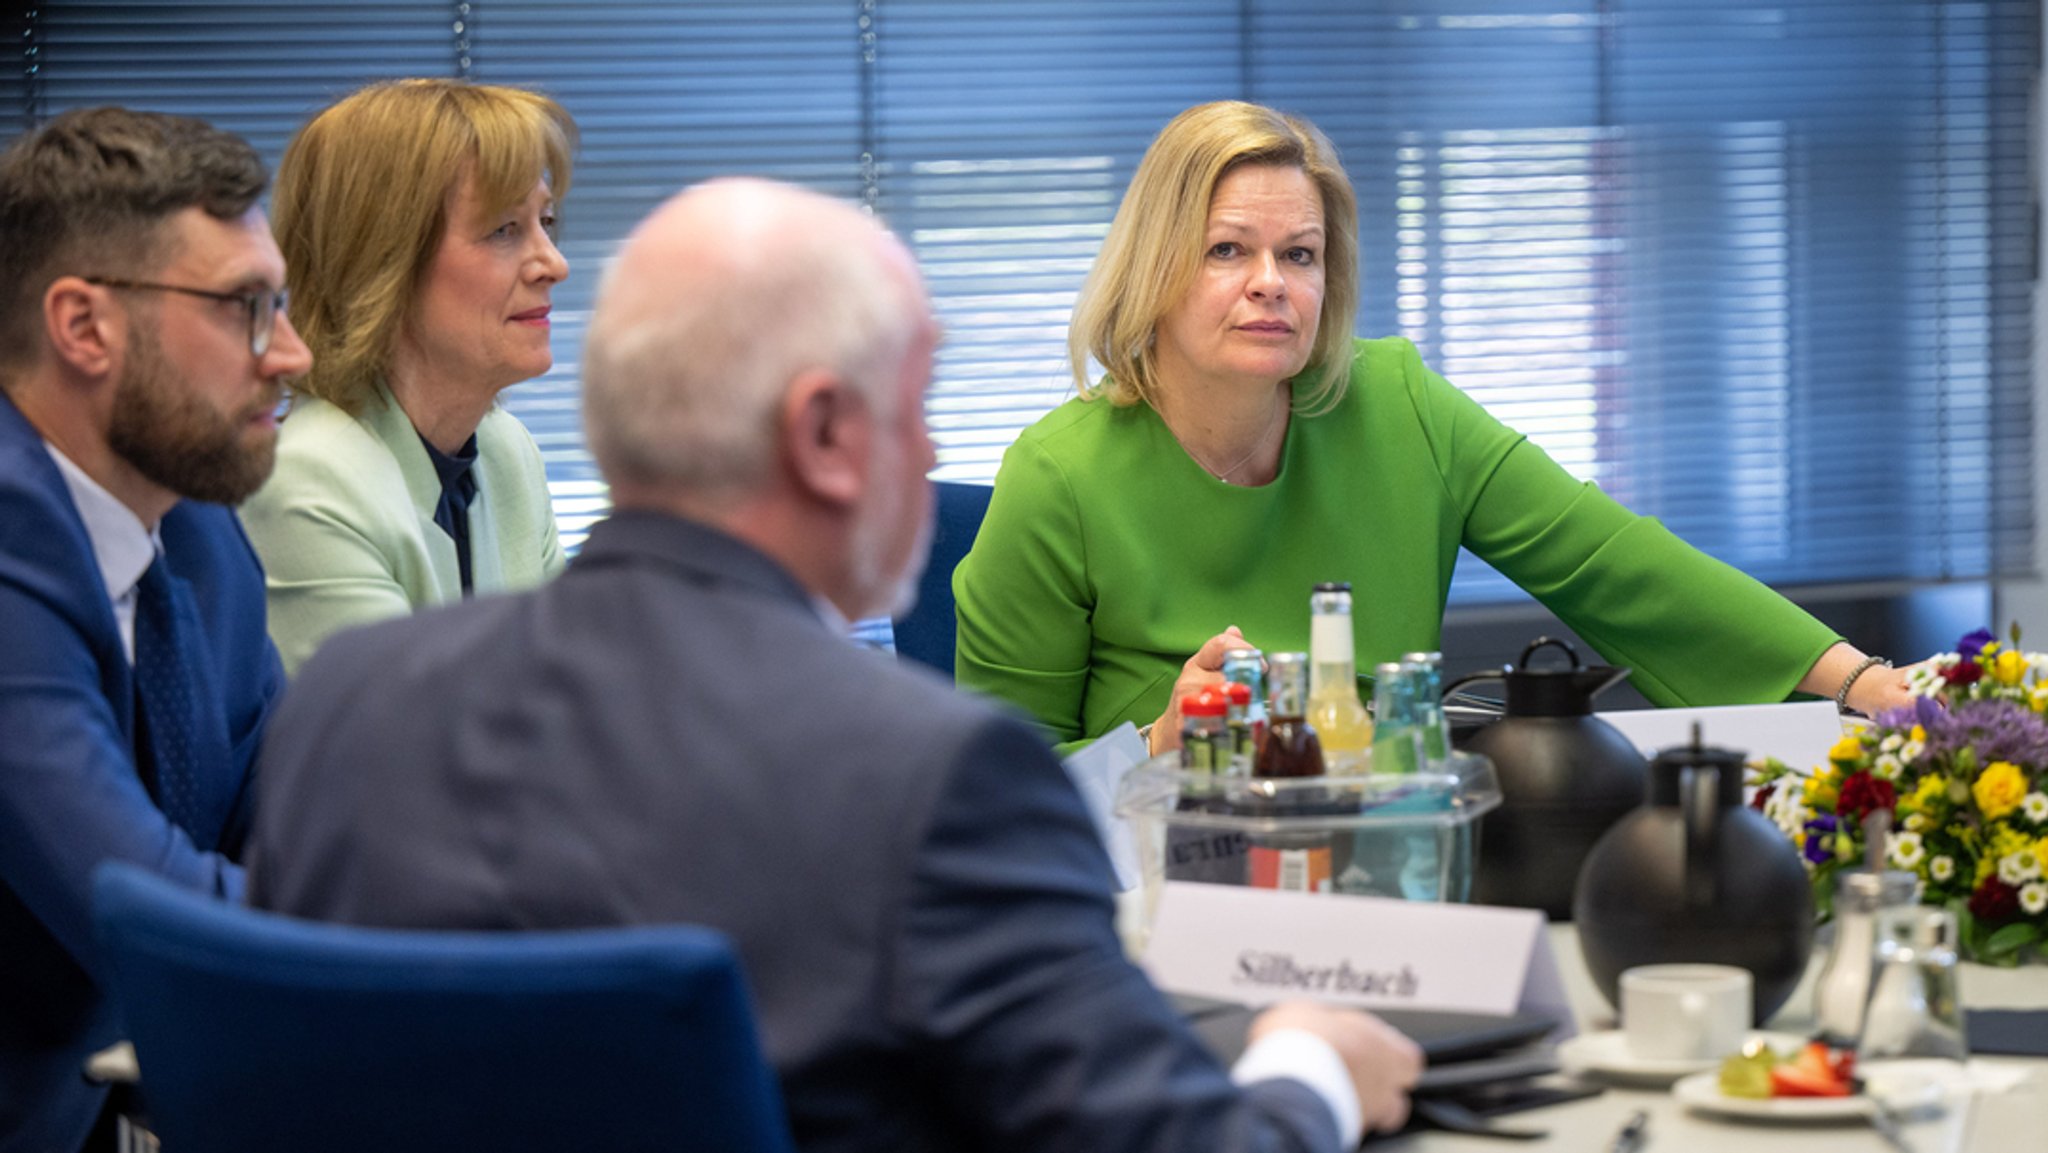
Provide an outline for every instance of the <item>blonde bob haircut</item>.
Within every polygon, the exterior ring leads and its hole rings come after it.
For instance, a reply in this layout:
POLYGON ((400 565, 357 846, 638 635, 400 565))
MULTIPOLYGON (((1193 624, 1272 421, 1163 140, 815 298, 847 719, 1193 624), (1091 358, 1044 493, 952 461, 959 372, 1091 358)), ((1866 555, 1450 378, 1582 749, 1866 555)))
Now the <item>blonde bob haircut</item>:
POLYGON ((290 141, 279 166, 273 202, 273 226, 293 284, 289 318, 314 354, 314 367, 293 386, 357 415, 375 394, 415 303, 419 282, 443 239, 452 194, 467 174, 490 215, 509 211, 545 178, 558 202, 567 193, 577 133, 573 120, 555 100, 527 90, 442 79, 404 79, 364 87, 321 112, 290 141))
POLYGON ((1325 289, 1316 339, 1292 406, 1307 416, 1326 411, 1341 400, 1349 375, 1358 293, 1356 195, 1330 141, 1310 122, 1253 103, 1226 101, 1195 106, 1178 115, 1162 129, 1144 154, 1076 303, 1069 334, 1069 361, 1077 388, 1083 397, 1106 395, 1114 404, 1157 403, 1159 388, 1153 345, 1155 327, 1192 289, 1204 254, 1209 209, 1214 190, 1226 174, 1242 166, 1283 166, 1305 172, 1320 192, 1325 225, 1325 289), (1092 383, 1087 376, 1091 357, 1107 371, 1104 380, 1092 383))

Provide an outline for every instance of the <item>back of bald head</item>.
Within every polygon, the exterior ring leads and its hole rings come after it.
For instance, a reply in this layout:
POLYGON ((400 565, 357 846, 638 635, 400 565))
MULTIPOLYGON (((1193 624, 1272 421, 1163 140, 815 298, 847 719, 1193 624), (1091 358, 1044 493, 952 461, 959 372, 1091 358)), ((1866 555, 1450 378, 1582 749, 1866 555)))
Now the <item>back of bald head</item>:
POLYGON ((929 312, 912 263, 902 244, 858 208, 793 186, 758 180, 725 179, 696 186, 667 201, 634 230, 606 275, 589 329, 583 365, 583 407, 586 437, 598 465, 613 486, 681 497, 714 497, 755 491, 768 482, 775 466, 778 402, 793 378, 819 368, 843 376, 885 415, 896 400, 889 386, 929 312))

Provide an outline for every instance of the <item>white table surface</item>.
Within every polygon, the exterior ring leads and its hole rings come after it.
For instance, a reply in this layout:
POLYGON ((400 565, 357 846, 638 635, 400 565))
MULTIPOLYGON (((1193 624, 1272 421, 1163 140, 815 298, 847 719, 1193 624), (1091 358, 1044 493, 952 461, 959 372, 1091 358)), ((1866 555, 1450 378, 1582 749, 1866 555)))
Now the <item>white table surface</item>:
MULTIPOLYGON (((1600 1097, 1517 1113, 1501 1120, 1504 1125, 1550 1130, 1545 1140, 1524 1142, 1431 1131, 1371 1140, 1367 1148, 1395 1153, 1513 1153, 1517 1150, 1604 1153, 1625 1121, 1639 1109, 1650 1115, 1646 1153, 1890 1153, 1890 1147, 1864 1122, 1788 1126, 1727 1119, 1691 1112, 1662 1089, 1612 1086, 1600 1097)), ((1917 1153, 2025 1153, 2048 1149, 2048 1059, 1976 1058, 1985 1065, 2021 1070, 2026 1080, 2008 1092, 1978 1096, 1968 1113, 1909 1122, 1904 1134, 1917 1153)), ((2010 1007, 2048 1007, 2048 967, 2008 971, 1971 965, 1965 967, 1960 981, 1965 1004, 2010 1007)), ((1594 987, 1569 925, 1551 926, 1551 942, 1582 1030, 1614 1027, 1614 1013, 1594 987)), ((1789 1032, 1806 1033, 1811 1023, 1811 986, 1818 960, 1770 1027, 1789 1032)))

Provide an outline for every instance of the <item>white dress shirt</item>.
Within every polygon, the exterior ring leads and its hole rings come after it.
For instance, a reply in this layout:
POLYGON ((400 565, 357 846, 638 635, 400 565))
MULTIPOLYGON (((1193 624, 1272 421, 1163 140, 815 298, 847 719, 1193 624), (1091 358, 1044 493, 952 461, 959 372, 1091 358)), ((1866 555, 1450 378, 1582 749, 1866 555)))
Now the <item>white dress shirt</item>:
POLYGON ((133 664, 137 589, 140 579, 162 550, 159 532, 145 526, 135 513, 92 479, 47 440, 44 446, 57 465, 86 530, 115 615, 126 656, 133 664))

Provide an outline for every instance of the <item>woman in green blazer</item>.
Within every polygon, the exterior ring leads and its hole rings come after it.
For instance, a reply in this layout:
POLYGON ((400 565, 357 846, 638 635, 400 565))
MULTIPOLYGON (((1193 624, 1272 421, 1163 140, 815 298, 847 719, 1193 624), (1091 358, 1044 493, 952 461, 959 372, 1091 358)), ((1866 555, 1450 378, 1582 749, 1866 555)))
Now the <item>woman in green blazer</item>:
POLYGON ((315 117, 289 145, 278 172, 272 220, 294 284, 290 316, 316 355, 281 429, 276 471, 241 514, 266 569, 270 628, 288 670, 295 670, 332 632, 469 595, 532 586, 564 564, 540 453, 528 431, 495 403, 500 390, 548 371, 550 292, 569 270, 552 238, 556 200, 567 190, 576 128, 559 104, 529 91, 444 80, 402 80, 360 90, 315 117))

